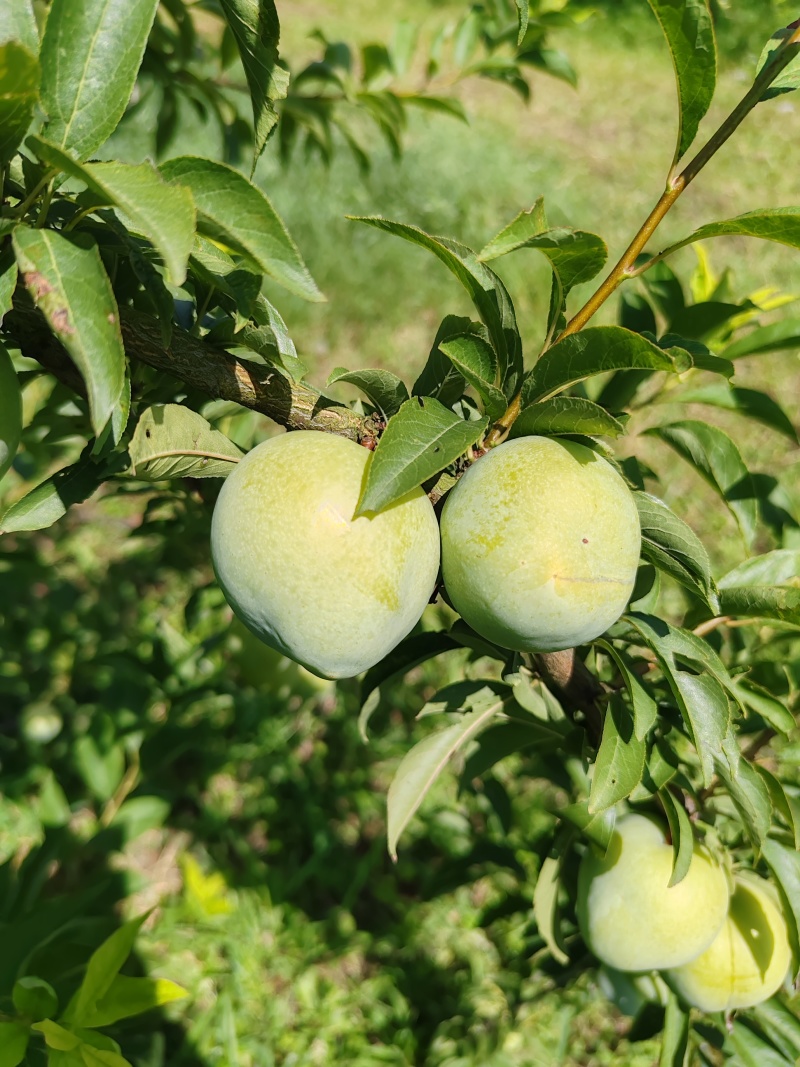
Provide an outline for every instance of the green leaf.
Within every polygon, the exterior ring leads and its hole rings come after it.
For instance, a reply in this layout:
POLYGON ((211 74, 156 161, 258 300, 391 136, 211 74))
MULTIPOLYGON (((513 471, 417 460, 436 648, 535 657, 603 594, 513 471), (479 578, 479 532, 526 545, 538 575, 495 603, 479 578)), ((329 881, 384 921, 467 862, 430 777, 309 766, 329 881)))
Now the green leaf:
POLYGON ((778 549, 747 559, 720 579, 718 584, 720 589, 756 585, 773 585, 796 584, 800 571, 800 549, 778 549))
POLYGON ((466 422, 433 398, 412 398, 403 404, 397 414, 390 419, 373 455, 356 515, 380 511, 401 498, 459 458, 470 445, 474 444, 487 428, 487 418, 466 422))
MULTIPOLYGON (((251 309, 253 323, 246 323, 235 335, 233 340, 256 352, 269 363, 282 369, 296 382, 300 382, 308 369, 298 356, 295 346, 289 334, 286 324, 277 309, 262 295, 258 293, 251 309)), ((234 277, 246 273, 237 270, 233 275, 229 274, 227 280, 232 286, 234 277)), ((260 285, 260 278, 256 284, 260 285)))
POLYGON ((413 94, 403 98, 403 104, 418 107, 424 110, 446 115, 468 124, 469 118, 462 102, 456 97, 437 96, 428 94, 413 94))
POLYGON ((789 925, 790 936, 794 951, 795 974, 798 966, 800 942, 800 852, 781 844, 772 837, 763 841, 761 849, 763 857, 770 868, 781 892, 784 905, 784 913, 789 925))
MULTIPOLYGON (((538 931, 555 961, 563 966, 569 962, 569 957, 565 949, 558 926, 558 896, 561 883, 561 873, 566 853, 566 835, 562 835, 562 855, 555 857, 550 855, 544 859, 536 880, 533 897, 533 915, 538 931)), ((569 831, 570 838, 574 831, 569 831)))
POLYGON ((97 1001, 95 1008, 84 1020, 82 1025, 88 1027, 103 1027, 108 1026, 122 1019, 138 1015, 186 997, 187 993, 185 989, 166 979, 140 978, 132 978, 117 974, 105 995, 97 1001))
POLYGON ((36 21, 30 0, 8 0, 0 7, 0 43, 12 40, 18 42, 33 55, 39 54, 39 38, 36 21))
POLYGON ((775 697, 767 690, 746 679, 742 680, 736 679, 734 683, 734 692, 739 702, 743 707, 751 709, 757 713, 772 727, 779 732, 788 735, 794 730, 796 724, 792 713, 775 697))
POLYGON ((32 121, 39 93, 40 71, 39 64, 34 52, 17 41, 9 40, 0 45, 0 165, 12 158, 32 121))
POLYGON ((758 586, 750 585, 720 589, 720 612, 727 616, 771 619, 800 628, 800 586, 758 586))
POLYGON ((522 391, 523 408, 534 401, 545 400, 564 389, 590 376, 614 370, 646 369, 673 372, 686 370, 691 364, 688 356, 677 360, 641 336, 618 326, 602 326, 588 328, 564 338, 555 344, 543 355, 525 380, 522 391))
POLYGON ((718 606, 709 557, 704 545, 691 528, 662 501, 651 494, 636 491, 632 494, 638 510, 642 534, 642 556, 701 596, 715 612, 718 606))
MULTIPOLYGON (((794 57, 762 94, 759 101, 765 101, 794 90, 800 87, 800 46, 791 46, 795 54, 794 57)), ((756 71, 757 75, 772 61, 775 53, 785 39, 791 36, 794 31, 794 26, 783 27, 774 33, 765 46, 759 58, 756 71)))
POLYGON ((682 1007, 676 995, 670 991, 667 1001, 661 1048, 658 1067, 686 1067, 689 1048, 689 1015, 682 1007))
POLYGON ((229 438, 213 428, 197 413, 189 408, 175 404, 151 406, 141 415, 129 447, 131 466, 130 475, 140 480, 155 481, 184 477, 199 478, 226 477, 244 454, 229 438))
POLYGON ((167 181, 190 187, 198 213, 198 228, 206 235, 240 256, 255 269, 263 272, 290 291, 308 300, 318 302, 324 300, 287 229, 266 196, 240 173, 221 163, 197 157, 183 156, 164 162, 159 169, 167 181))
POLYGON ((108 1050, 100 1050, 84 1043, 80 1048, 80 1054, 83 1060, 85 1067, 131 1067, 130 1062, 116 1052, 108 1050))
POLYGON ((76 1035, 59 1024, 51 1020, 44 1020, 33 1025, 32 1029, 42 1034, 48 1048, 62 1052, 69 1052, 78 1048, 80 1044, 80 1038, 76 1035))
POLYGON ((752 1017, 758 1026, 789 1059, 790 1063, 796 1062, 800 1057, 800 1018, 775 996, 748 1010, 748 1014, 752 1017))
POLYGON ((717 759, 717 772, 722 780, 741 818, 743 824, 757 852, 760 850, 770 829, 772 818, 772 805, 767 785, 754 766, 742 757, 739 763, 738 772, 734 777, 723 760, 717 759))
POLYGON ((328 386, 340 382, 347 382, 360 388, 374 407, 387 419, 396 414, 404 402, 409 399, 408 389, 403 381, 396 375, 389 371, 380 369, 370 369, 350 371, 340 367, 334 369, 328 379, 328 386))
POLYGON ((49 8, 40 54, 42 71, 41 102, 48 119, 43 132, 47 140, 74 153, 80 159, 87 159, 102 145, 116 128, 130 99, 156 12, 159 0, 53 0, 49 8))
POLYGON ((96 246, 83 247, 53 230, 36 230, 18 225, 12 236, 17 262, 27 288, 37 305, 44 314, 54 335, 66 348, 86 382, 93 428, 97 436, 101 434, 115 411, 123 409, 126 391, 126 365, 117 307, 112 288, 96 246))
POLYGON ((0 251, 0 326, 5 315, 11 310, 18 277, 18 270, 13 250, 9 244, 0 251))
POLYGON ((223 12, 232 32, 241 57, 250 93, 253 111, 255 135, 253 169, 278 121, 275 101, 286 97, 289 85, 289 72, 279 64, 278 49, 280 34, 280 24, 274 0, 220 0, 223 12))
POLYGON ((498 369, 497 358, 493 349, 484 339, 470 332, 447 339, 439 344, 439 348, 448 358, 467 382, 474 388, 483 402, 484 410, 490 421, 494 421, 503 414, 507 406, 505 395, 495 384, 498 369))
POLYGON ((23 1062, 27 1050, 30 1034, 29 1026, 20 1022, 0 1022, 0 1067, 16 1067, 23 1062))
POLYGON ((800 800, 795 796, 787 792, 779 778, 760 764, 756 764, 756 769, 766 785, 773 811, 773 815, 777 814, 783 819, 790 834, 794 840, 795 849, 800 851, 800 800))
POLYGON ((706 404, 739 413, 769 426, 790 439, 794 445, 799 441, 797 431, 786 413, 774 399, 764 392, 747 388, 730 386, 721 382, 680 392, 678 399, 683 403, 695 403, 706 404))
POLYGON ((673 850, 673 868, 668 887, 672 887, 682 881, 688 872, 693 857, 694 847, 694 839, 690 820, 683 803, 667 788, 662 788, 658 793, 668 820, 673 850))
POLYGON ((757 327, 725 347, 724 354, 727 358, 733 360, 749 355, 761 354, 775 351, 800 349, 800 319, 783 319, 775 323, 757 327))
POLYGON ((734 1055, 725 1061, 734 1067, 797 1067, 796 1061, 786 1058, 758 1032, 751 1028, 746 1017, 736 1019, 726 1039, 724 1047, 725 1051, 734 1055))
POLYGON ((745 236, 763 239, 787 245, 791 247, 800 248, 800 207, 784 207, 752 211, 731 219, 707 224, 699 228, 687 237, 665 249, 660 255, 667 256, 681 248, 697 241, 719 236, 745 236))
POLYGON ((754 540, 758 518, 758 507, 753 480, 733 440, 721 430, 707 423, 694 420, 684 420, 651 428, 643 432, 659 437, 692 465, 724 501, 736 519, 743 537, 748 545, 754 540))
POLYGON ((637 738, 633 728, 633 720, 630 710, 617 695, 611 697, 607 705, 601 742, 594 767, 588 809, 590 814, 595 814, 611 807, 627 797, 640 782, 644 771, 646 748, 644 741, 637 738))
POLYGON ((706 0, 648 0, 666 38, 675 71, 679 101, 679 127, 674 162, 678 161, 686 152, 694 140, 701 120, 707 112, 713 98, 716 82, 716 52, 712 19, 706 0))
POLYGON ((529 20, 529 0, 516 0, 518 16, 519 26, 517 38, 517 47, 521 46, 527 32, 529 20))
POLYGON ((499 722, 482 732, 476 741, 475 748, 466 760, 462 778, 465 783, 481 777, 500 761, 513 754, 524 752, 533 748, 536 755, 552 752, 564 743, 564 732, 556 728, 555 724, 535 720, 530 719, 499 722))
POLYGON ((503 700, 495 698, 484 707, 476 709, 460 716, 457 722, 443 730, 430 735, 414 746, 402 759, 389 788, 387 800, 387 816, 388 848, 391 858, 397 860, 397 842, 432 787, 455 754, 461 750, 482 730, 488 726, 503 707, 503 700))
POLYGON ((145 914, 119 927, 92 955, 81 983, 63 1017, 74 1027, 88 1026, 88 1020, 97 1012, 99 1003, 110 991, 116 977, 132 951, 138 932, 148 915, 145 914))
POLYGON ((37 1022, 55 1015, 58 1009, 58 998, 51 985, 38 977, 32 976, 25 976, 15 982, 12 992, 12 1001, 17 1012, 20 1016, 33 1022, 37 1022))
POLYGON ((529 212, 523 212, 481 250, 479 257, 484 263, 521 248, 533 248, 543 253, 549 260, 553 271, 558 276, 563 300, 574 286, 589 281, 601 271, 607 259, 608 252, 605 242, 593 233, 562 227, 550 228, 531 233, 536 224, 536 206, 529 212))
POLYGON ((615 823, 615 808, 609 808, 595 815, 589 815, 587 801, 579 801, 559 810, 556 814, 578 828, 585 837, 605 853, 610 845, 615 823))
POLYGON ((0 517, 0 534, 44 529, 50 526, 63 516, 68 508, 89 498, 106 479, 119 471, 122 467, 123 460, 119 455, 105 461, 97 461, 91 457, 92 441, 76 463, 64 468, 37 485, 23 497, 10 505, 0 517))
POLYGON ((625 424, 597 404, 584 398, 564 396, 555 396, 548 400, 525 407, 514 422, 508 435, 510 439, 530 435, 584 434, 617 437, 625 433, 625 424))
POLYGON ((690 733, 699 758, 705 786, 710 784, 714 773, 715 759, 725 748, 731 722, 731 711, 725 687, 731 680, 727 670, 710 647, 694 635, 670 626, 662 620, 637 612, 633 612, 626 616, 656 655, 690 733), (704 670, 703 674, 692 674, 680 667, 683 659, 704 670))
POLYGON ((521 344, 512 302, 507 290, 498 276, 481 262, 473 250, 453 240, 433 237, 416 227, 382 218, 347 216, 353 221, 358 221, 393 234, 427 249, 437 256, 462 284, 469 294, 489 332, 489 337, 498 359, 501 380, 505 394, 508 398, 517 390, 522 374, 522 359, 521 344))
POLYGON ((650 730, 656 724, 657 714, 657 706, 655 700, 645 688, 634 668, 632 662, 625 652, 615 647, 609 642, 603 639, 598 639, 593 643, 602 648, 613 660, 620 672, 630 697, 633 709, 634 730, 635 736, 639 741, 643 741, 650 730))
POLYGON ((195 210, 191 193, 185 187, 167 184, 151 163, 135 165, 116 162, 81 164, 67 152, 33 135, 26 143, 43 162, 83 182, 97 200, 98 206, 110 205, 121 210, 128 229, 150 241, 164 261, 173 284, 180 287, 183 283, 194 239, 195 225, 195 210))

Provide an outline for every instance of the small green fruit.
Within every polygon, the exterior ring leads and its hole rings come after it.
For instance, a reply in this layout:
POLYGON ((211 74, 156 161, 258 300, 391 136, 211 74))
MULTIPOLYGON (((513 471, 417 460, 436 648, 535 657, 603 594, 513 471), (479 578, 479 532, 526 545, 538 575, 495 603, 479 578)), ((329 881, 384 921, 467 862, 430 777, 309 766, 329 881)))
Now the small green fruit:
POLYGON ((708 949, 692 961, 671 971, 669 976, 677 990, 687 1003, 708 1012, 723 1011, 752 1007, 771 997, 782 985, 790 966, 791 956, 787 927, 776 895, 770 883, 753 875, 739 874, 737 878, 726 922, 708 949))
POLYGON ((8 471, 19 447, 22 429, 22 405, 19 381, 8 352, 0 344, 0 479, 8 471))
POLYGON ((613 467, 589 448, 573 442, 542 437, 526 437, 494 447, 468 470, 446 499, 441 521, 443 578, 449 596, 456 610, 478 634, 505 648, 521 651, 552 651, 570 648, 599 636, 622 615, 634 586, 640 553, 640 523, 631 492, 613 467))
POLYGON ((378 662, 408 634, 420 618, 434 588, 439 564, 438 524, 429 498, 418 488, 381 512, 355 518, 355 511, 373 453, 343 438, 314 431, 299 431, 273 438, 249 452, 224 483, 212 519, 211 544, 214 566, 225 596, 239 618, 262 641, 314 672, 328 678, 353 677, 378 662))
POLYGON ((647 816, 630 813, 618 819, 609 849, 603 858, 589 847, 580 864, 577 911, 580 928, 589 947, 602 962, 617 970, 634 972, 665 969, 687 963, 708 948, 726 920, 729 892, 726 874, 705 849, 696 843, 688 872, 679 884, 669 887, 673 864, 673 852, 661 827, 647 816))

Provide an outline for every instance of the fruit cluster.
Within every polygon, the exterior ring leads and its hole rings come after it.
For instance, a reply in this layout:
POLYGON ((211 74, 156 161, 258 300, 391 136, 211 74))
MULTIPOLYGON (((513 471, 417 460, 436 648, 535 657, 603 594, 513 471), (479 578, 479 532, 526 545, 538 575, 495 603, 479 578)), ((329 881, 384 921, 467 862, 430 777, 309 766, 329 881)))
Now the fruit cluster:
POLYGON ((597 637, 620 616, 631 596, 639 560, 640 532, 637 510, 625 482, 609 463, 585 446, 566 440, 529 436, 501 444, 473 464, 449 494, 439 524, 429 498, 418 488, 381 512, 354 517, 373 453, 345 439, 312 431, 299 431, 273 438, 250 451, 226 480, 214 511, 211 541, 215 572, 236 616, 262 641, 316 673, 329 678, 353 677, 381 660, 414 628, 435 588, 440 565, 449 601, 476 632, 505 649, 541 652, 569 648, 597 637))
POLYGON ((784 982, 792 960, 788 933, 779 900, 771 884, 748 871, 736 873, 731 890, 727 873, 705 848, 696 843, 687 875, 672 886, 673 852, 661 827, 647 816, 630 813, 617 820, 610 847, 602 858, 590 848, 581 862, 578 892, 578 918, 583 937, 597 958, 615 971, 644 973, 658 970, 687 1003, 710 1013, 751 1007, 771 997, 784 982))

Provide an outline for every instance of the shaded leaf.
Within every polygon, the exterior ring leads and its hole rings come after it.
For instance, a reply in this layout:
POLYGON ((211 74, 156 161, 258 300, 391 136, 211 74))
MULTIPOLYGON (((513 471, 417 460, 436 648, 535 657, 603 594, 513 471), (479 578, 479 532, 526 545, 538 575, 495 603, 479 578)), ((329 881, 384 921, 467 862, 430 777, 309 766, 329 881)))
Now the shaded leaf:
POLYGON ((159 169, 167 181, 186 186, 191 190, 198 213, 198 228, 213 240, 218 241, 290 291, 310 301, 324 300, 287 229, 265 194, 234 169, 224 164, 199 157, 183 156, 164 162, 159 169))
POLYGON ((522 436, 542 434, 581 434, 617 437, 625 433, 625 427, 622 421, 608 413, 605 409, 587 399, 578 397, 556 396, 548 400, 525 407, 514 422, 508 435, 511 439, 522 436))
POLYGON ((498 762, 513 754, 523 752, 535 747, 536 753, 551 752, 564 742, 564 735, 551 724, 544 722, 529 719, 501 722, 487 729, 478 737, 473 751, 466 760, 462 779, 468 782, 481 777, 498 762))
POLYGON ((159 0, 51 0, 40 51, 42 73, 41 102, 47 118, 43 133, 47 140, 74 153, 80 159, 87 159, 102 145, 116 128, 130 99, 159 0))
POLYGON ((657 714, 656 702, 644 686, 627 654, 604 639, 598 639, 593 643, 605 651, 613 660, 620 672, 631 700, 633 710, 634 732, 637 739, 642 742, 656 722, 657 714))
POLYGON ((670 991, 668 996, 664 1024, 661 1049, 659 1058, 658 1067, 686 1067, 689 1045, 689 1014, 684 1010, 675 994, 670 991))
POLYGON ((578 828, 584 836, 605 854, 610 844, 614 829, 616 814, 615 809, 612 807, 594 815, 589 814, 587 801, 581 801, 567 806, 557 812, 559 816, 578 828))
POLYGON ((569 963, 569 957, 565 949, 558 927, 558 897, 561 880, 561 872, 566 852, 564 836, 562 834, 561 856, 549 856, 544 859, 537 877, 533 895, 533 916, 539 933, 556 962, 562 965, 569 963))
POLYGON ((745 828, 757 852, 761 849, 770 829, 772 817, 772 804, 766 783, 752 764, 742 758, 739 764, 738 772, 734 777, 723 760, 717 760, 717 771, 733 801, 745 828))
MULTIPOLYGON (((790 46, 795 54, 788 64, 764 91, 760 100, 765 101, 794 90, 800 87, 800 45, 790 46)), ((784 41, 794 33, 794 27, 782 27, 772 35, 762 51, 757 64, 757 76, 773 60, 776 52, 784 41)))
POLYGON ((472 333, 466 333, 448 339, 439 343, 439 348, 450 360, 462 376, 476 391, 483 403, 484 410, 491 422, 502 416, 507 406, 505 394, 494 384, 497 376, 497 358, 493 349, 483 338, 472 333))
POLYGON ((691 464, 721 497, 735 517, 743 537, 748 545, 752 543, 755 535, 758 518, 758 507, 753 480, 734 441, 723 431, 707 423, 694 420, 684 420, 651 428, 644 432, 658 437, 669 445, 691 464))
POLYGON ((453 240, 434 237, 416 227, 378 217, 364 217, 348 216, 351 220, 361 222, 403 238, 429 250, 455 275, 470 295, 487 329, 499 363, 500 375, 505 395, 510 397, 518 388, 522 373, 522 361, 521 344, 512 302, 507 290, 498 276, 481 262, 473 250, 453 240))
POLYGON ((796 726, 793 714, 775 697, 765 689, 746 679, 735 679, 733 690, 739 702, 743 707, 751 709, 756 712, 772 727, 777 731, 789 735, 796 726))
POLYGON ((403 831, 452 757, 483 729, 487 727, 502 708, 504 701, 496 699, 485 707, 473 710, 460 717, 458 721, 444 730, 430 735, 414 746, 404 757, 396 771, 388 792, 387 805, 388 823, 387 827, 389 852, 393 860, 397 859, 397 843, 403 831))
POLYGON ((12 158, 32 121, 39 92, 40 68, 34 52, 16 40, 9 40, 0 45, 0 163, 5 163, 12 158))
POLYGON ((334 369, 328 379, 328 385, 345 382, 355 385, 365 394, 372 405, 387 419, 394 415, 409 398, 408 390, 404 382, 396 375, 389 371, 380 369, 370 369, 350 371, 340 367, 334 369))
POLYGON ((253 169, 278 121, 275 101, 286 97, 289 85, 289 72, 280 65, 278 55, 280 24, 274 0, 220 0, 224 15, 234 37, 243 64, 252 103, 255 135, 253 169))
POLYGON ((724 350, 725 356, 732 360, 749 355, 761 354, 774 351, 800 349, 800 320, 792 319, 783 319, 778 322, 763 326, 759 326, 727 345, 724 350))
POLYGON ((662 788, 658 794, 668 820, 673 851, 673 868, 668 887, 676 886, 687 874, 693 857, 694 847, 694 839, 690 820, 683 803, 667 788, 662 788))
POLYGON ((762 842, 761 850, 764 859, 770 868, 780 890, 783 901, 785 917, 789 926, 790 936, 794 951, 794 966, 796 975, 800 954, 798 950, 800 946, 800 852, 784 845, 772 838, 768 838, 762 842))
MULTIPOLYGON (((245 324, 234 336, 234 342, 239 342, 251 350, 256 352, 273 365, 282 369, 295 381, 301 381, 306 372, 307 368, 298 355, 283 318, 274 306, 262 294, 256 294, 251 311, 253 321, 245 324)), ((259 278, 256 285, 260 285, 259 278)))
POLYGON ((115 410, 123 406, 125 396, 126 364, 115 297, 96 245, 82 247, 53 230, 36 230, 18 225, 12 236, 17 262, 27 288, 37 305, 44 314, 53 333, 68 351, 86 382, 93 428, 99 437, 115 410))
POLYGON ((641 781, 645 763, 646 745, 634 734, 632 713, 618 696, 612 696, 608 702, 605 715, 602 738, 594 766, 588 808, 590 815, 603 811, 629 796, 632 791, 641 781))
POLYGON ((708 110, 714 95, 716 80, 716 52, 712 17, 706 0, 648 0, 653 11, 666 37, 676 76, 679 101, 679 129, 674 161, 678 162, 694 141, 700 122, 708 110))
POLYGON ((381 511, 458 459, 485 431, 489 420, 465 421, 434 399, 429 397, 407 400, 389 422, 373 455, 356 514, 381 511))
POLYGON ((88 1025, 88 1021, 97 1010, 98 1004, 109 992, 122 966, 128 958, 132 950, 138 933, 147 916, 145 914, 123 925, 107 938, 92 955, 87 966, 82 982, 64 1013, 64 1018, 71 1026, 79 1027, 88 1025))
POLYGON ((750 585, 738 587, 733 586, 720 589, 720 610, 722 614, 737 617, 748 617, 772 619, 794 626, 800 626, 800 586, 761 586, 750 585))
POLYGON ((222 433, 214 429, 195 410, 176 404, 151 406, 141 415, 129 447, 131 476, 141 480, 158 481, 167 479, 189 477, 195 478, 226 477, 244 454, 222 433))
POLYGON ((148 978, 133 978, 117 974, 106 993, 98 1000, 93 1011, 85 1017, 82 1025, 88 1027, 104 1027, 123 1019, 137 1015, 187 997, 186 990, 169 980, 148 978))
POLYGON ((650 494, 638 491, 633 493, 640 520, 642 536, 642 555, 656 566, 701 596, 716 612, 718 605, 709 557, 705 547, 692 529, 661 500, 650 494))
POLYGON ((721 383, 707 385, 683 392, 679 396, 680 402, 706 404, 739 413, 769 426, 790 439, 794 444, 798 444, 798 433, 785 411, 774 399, 764 392, 747 388, 731 386, 721 383))
POLYGON ((525 380, 522 391, 523 408, 534 401, 547 399, 556 393, 590 376, 613 370, 628 369, 662 370, 672 372, 685 370, 691 365, 688 356, 678 361, 641 336, 617 326, 601 326, 588 328, 564 338, 555 344, 543 355, 525 380))
POLYGON ((122 469, 125 460, 118 455, 107 461, 97 461, 91 457, 92 441, 78 461, 56 473, 30 490, 25 496, 11 504, 0 517, 0 534, 44 529, 50 526, 63 516, 68 508, 89 498, 106 479, 122 469))
POLYGON ((168 184, 150 163, 136 165, 117 162, 80 164, 69 153, 37 137, 30 137, 26 143, 42 161, 83 182, 97 199, 98 205, 108 204, 121 210, 129 228, 149 240, 165 262, 172 283, 180 287, 185 279, 187 266, 194 239, 195 213, 192 196, 188 188, 168 184))
POLYGON ((0 1021, 0 1067, 18 1067, 25 1058, 30 1035, 30 1028, 25 1023, 9 1021, 5 1022, 0 1021))

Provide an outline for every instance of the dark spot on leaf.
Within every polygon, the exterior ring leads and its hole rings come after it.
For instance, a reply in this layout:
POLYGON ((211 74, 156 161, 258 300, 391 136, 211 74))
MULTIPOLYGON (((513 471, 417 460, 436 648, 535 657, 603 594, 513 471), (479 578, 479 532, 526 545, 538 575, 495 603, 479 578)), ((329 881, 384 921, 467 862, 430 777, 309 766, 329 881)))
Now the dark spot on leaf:
POLYGON ((146 439, 151 437, 151 432, 148 428, 145 432, 146 439))
POLYGON ((39 272, 34 271, 25 273, 24 278, 26 285, 32 293, 33 297, 37 302, 54 290, 47 279, 39 272))
POLYGON ((583 538, 581 543, 588 544, 589 542, 587 538, 583 538))

